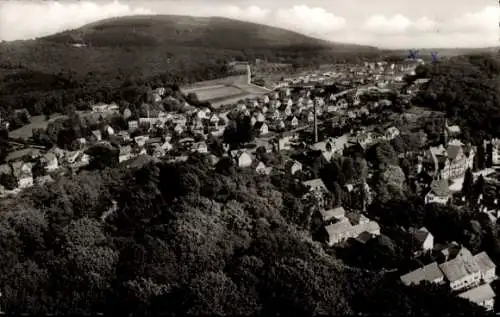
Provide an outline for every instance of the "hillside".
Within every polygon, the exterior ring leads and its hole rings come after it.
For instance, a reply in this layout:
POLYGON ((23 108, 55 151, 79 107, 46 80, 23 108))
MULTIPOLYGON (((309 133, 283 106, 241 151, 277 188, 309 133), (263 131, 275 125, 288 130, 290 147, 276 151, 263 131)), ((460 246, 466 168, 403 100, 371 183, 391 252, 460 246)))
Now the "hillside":
MULTIPOLYGON (((77 99, 110 99, 114 90, 126 81, 138 84, 169 83, 184 84, 228 76, 227 62, 234 60, 252 60, 258 58, 301 65, 313 65, 359 57, 363 55, 378 56, 378 48, 329 42, 305 36, 288 30, 223 18, 210 18, 179 16, 133 16, 103 20, 76 29, 33 40, 0 43, 0 102, 5 113, 5 108, 33 107, 33 100, 47 99, 29 111, 39 114, 47 104, 62 105, 77 99)), ((48 112, 60 112, 51 105, 48 112)))
POLYGON ((298 48, 332 48, 344 51, 366 49, 372 49, 369 47, 346 44, 339 44, 309 37, 287 30, 253 23, 218 17, 198 17, 159 15, 157 16, 136 16, 120 18, 112 18, 93 23, 76 30, 69 31, 46 37, 48 41, 63 43, 73 42, 90 44, 94 46, 104 47, 117 46, 162 46, 167 44, 178 46, 220 48, 241 50, 241 49, 298 48))

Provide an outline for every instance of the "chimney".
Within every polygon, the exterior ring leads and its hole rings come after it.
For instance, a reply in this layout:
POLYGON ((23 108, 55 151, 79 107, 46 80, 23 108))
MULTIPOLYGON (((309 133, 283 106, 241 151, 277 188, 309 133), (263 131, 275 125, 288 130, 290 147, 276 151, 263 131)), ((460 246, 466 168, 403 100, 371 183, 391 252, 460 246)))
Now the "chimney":
POLYGON ((315 102, 313 107, 314 111, 314 142, 317 143, 318 143, 318 139, 317 122, 317 117, 316 104, 315 102))

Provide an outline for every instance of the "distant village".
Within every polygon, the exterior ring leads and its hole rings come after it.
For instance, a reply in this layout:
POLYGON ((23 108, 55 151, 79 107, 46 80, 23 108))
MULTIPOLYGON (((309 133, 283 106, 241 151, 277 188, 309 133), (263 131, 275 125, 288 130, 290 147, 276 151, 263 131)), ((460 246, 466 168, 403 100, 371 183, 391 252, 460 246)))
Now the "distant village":
MULTIPOLYGON (((222 158, 229 158, 238 168, 249 169, 264 175, 287 175, 296 178, 308 191, 303 200, 314 199, 324 225, 326 245, 333 246, 352 238, 363 244, 380 234, 380 227, 375 219, 370 219, 362 213, 354 213, 345 206, 327 207, 322 201, 328 190, 320 178, 303 179, 307 172, 307 162, 292 157, 291 153, 316 154, 327 163, 355 147, 365 150, 378 142, 394 140, 405 132, 399 123, 390 121, 392 111, 409 106, 411 99, 427 81, 421 78, 408 87, 404 82, 404 75, 414 74, 416 66, 424 61, 413 60, 395 64, 384 62, 337 66, 327 71, 317 71, 282 80, 273 84, 273 90, 268 93, 211 109, 198 107, 166 95, 166 88, 159 87, 154 90, 152 103, 138 105, 140 116, 135 119, 132 110, 114 103, 92 105, 90 110, 77 112, 81 119, 92 118, 102 123, 101 128, 75 140, 74 151, 55 147, 46 150, 41 146, 22 146, 8 155, 5 164, 0 165, 0 175, 8 175, 15 180, 15 187, 0 186, 0 196, 7 197, 27 188, 52 182, 59 176, 74 173, 90 164, 92 157, 89 148, 100 145, 118 149, 118 163, 124 166, 138 166, 154 160, 185 161, 193 153, 207 154, 214 167, 222 158), (242 116, 249 118, 254 140, 237 148, 223 141, 226 129, 242 116), (259 151, 280 154, 288 158, 279 164, 265 163, 257 158, 259 151), (179 104, 184 111, 167 111, 161 104, 166 101, 179 104), (117 116, 127 124, 125 129, 117 129, 111 122, 117 116), (210 139, 222 142, 222 153, 213 152, 210 139), (333 84, 343 88, 339 91, 330 93, 326 87, 333 84), (334 129, 338 135, 328 135, 323 132, 325 128, 334 129), (397 101, 390 96, 398 95, 397 101)), ((414 257, 421 257, 427 253, 434 253, 440 259, 402 276, 401 280, 408 285, 422 282, 447 283, 457 295, 492 310, 495 295, 489 283, 496 279, 496 266, 485 252, 473 255, 468 249, 455 243, 448 245, 435 244, 433 234, 425 228, 414 228, 411 232, 420 245, 414 257)), ((418 151, 401 154, 413 163, 411 167, 414 177, 411 181, 415 192, 420 193, 426 203, 449 204, 460 190, 467 170, 472 169, 478 149, 460 139, 461 128, 446 121, 442 128, 444 138, 443 144, 428 146, 418 151)), ((485 140, 484 146, 494 165, 500 164, 500 140, 485 140)), ((347 185, 347 191, 363 190, 366 194, 364 203, 369 205, 373 195, 369 179, 347 185)), ((482 210, 494 223, 500 214, 498 202, 485 202, 482 210)), ((487 181, 496 182, 493 176, 496 172, 493 167, 474 172, 474 178, 483 175, 487 181)), ((427 136, 421 131, 422 144, 426 144, 427 136)))

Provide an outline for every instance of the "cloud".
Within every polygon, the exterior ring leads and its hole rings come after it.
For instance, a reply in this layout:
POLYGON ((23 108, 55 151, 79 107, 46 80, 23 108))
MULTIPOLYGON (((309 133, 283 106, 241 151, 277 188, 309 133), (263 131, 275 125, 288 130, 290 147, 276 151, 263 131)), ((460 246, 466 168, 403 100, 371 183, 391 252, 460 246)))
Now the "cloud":
POLYGON ((275 12, 275 25, 309 34, 326 34, 343 29, 346 25, 346 20, 342 17, 337 16, 321 8, 315 7, 311 8, 306 5, 298 5, 288 9, 280 9, 275 12))
POLYGON ((256 22, 261 22, 265 20, 271 12, 270 10, 261 8, 257 6, 251 6, 247 8, 241 8, 237 6, 231 5, 225 9, 227 16, 231 17, 236 19, 245 20, 256 22))
POLYGON ((119 16, 142 14, 151 14, 150 10, 143 8, 133 8, 126 4, 123 4, 117 1, 104 3, 98 3, 86 1, 68 2, 46 1, 34 2, 9 1, 0 3, 0 40, 9 40, 26 39, 43 36, 58 32, 66 29, 75 28, 97 20, 102 19, 119 16))
POLYGON ((405 31, 411 26, 413 22, 409 19, 401 14, 397 14, 392 17, 386 17, 382 15, 375 15, 370 17, 365 21, 364 25, 364 29, 371 32, 376 33, 389 34, 400 33, 405 31))
POLYGON ((498 31, 498 23, 500 20, 500 6, 489 6, 477 12, 466 13, 456 18, 450 20, 442 24, 442 29, 447 32, 464 32, 468 33, 471 32, 494 31, 498 31))
POLYGON ((488 6, 476 12, 470 12, 446 19, 438 21, 433 20, 427 17, 423 17, 413 20, 400 14, 395 15, 391 17, 387 17, 382 15, 375 15, 367 18, 363 26, 364 31, 382 35, 383 34, 393 35, 396 34, 426 32, 435 32, 451 34, 454 33, 476 33, 479 37, 484 31, 491 32, 491 31, 498 32, 498 22, 500 19, 500 7, 496 6, 488 6))
POLYGON ((264 9, 254 5, 246 8, 242 8, 232 5, 223 8, 218 15, 248 21, 261 23, 297 31, 307 34, 314 35, 324 35, 344 28, 346 24, 346 20, 329 12, 322 8, 316 7, 310 7, 306 5, 297 5, 290 8, 282 8, 275 10, 264 9))

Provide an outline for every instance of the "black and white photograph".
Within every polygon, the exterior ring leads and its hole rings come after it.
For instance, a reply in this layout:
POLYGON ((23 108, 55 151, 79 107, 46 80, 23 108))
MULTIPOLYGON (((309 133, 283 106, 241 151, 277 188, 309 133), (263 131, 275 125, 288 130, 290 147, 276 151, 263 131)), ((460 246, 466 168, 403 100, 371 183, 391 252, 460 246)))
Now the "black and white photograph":
POLYGON ((59 316, 495 316, 500 314, 500 279, 496 264, 500 262, 500 0, 273 0, 0 0, 0 316, 59 316))

